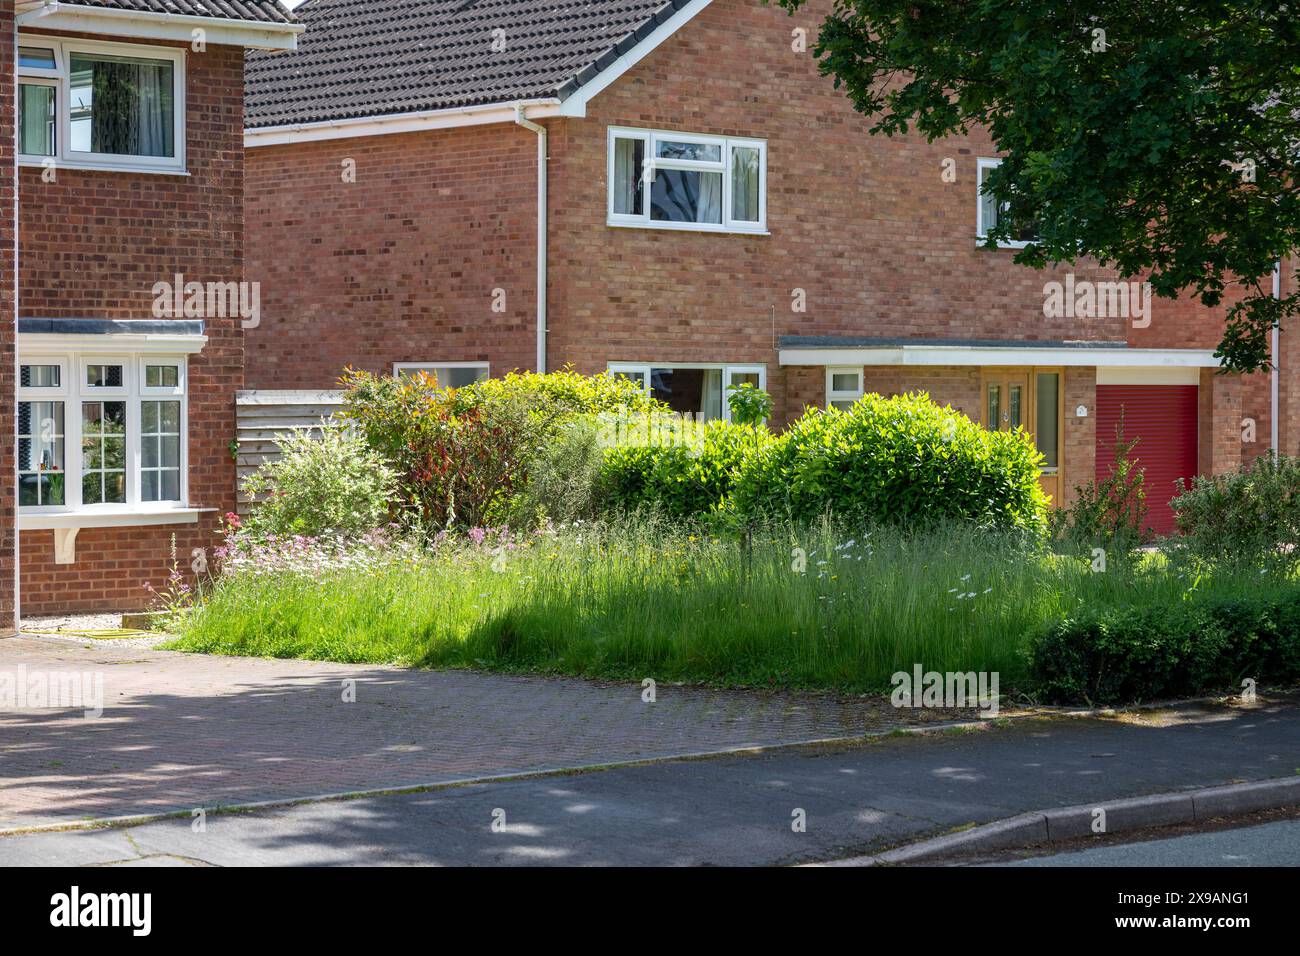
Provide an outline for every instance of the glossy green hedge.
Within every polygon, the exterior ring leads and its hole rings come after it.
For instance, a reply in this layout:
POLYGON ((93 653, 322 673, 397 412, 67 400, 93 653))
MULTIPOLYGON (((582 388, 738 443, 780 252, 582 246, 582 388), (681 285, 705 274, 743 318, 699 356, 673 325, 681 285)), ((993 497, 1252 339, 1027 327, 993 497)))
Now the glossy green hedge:
POLYGON ((990 529, 1044 531, 1048 504, 1038 482, 1042 458, 1025 432, 990 432, 951 408, 938 406, 924 392, 886 399, 876 394, 865 396, 848 411, 810 409, 739 472, 732 493, 733 506, 742 514, 814 519, 828 512, 850 520, 891 521, 910 524, 955 519, 970 520, 990 529))

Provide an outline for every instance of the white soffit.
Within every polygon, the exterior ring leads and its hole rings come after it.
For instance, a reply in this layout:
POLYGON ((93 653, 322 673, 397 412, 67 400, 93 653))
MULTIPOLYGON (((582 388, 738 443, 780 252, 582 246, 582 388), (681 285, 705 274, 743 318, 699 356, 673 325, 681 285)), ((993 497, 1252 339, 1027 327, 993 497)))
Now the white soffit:
POLYGON ((793 348, 779 350, 779 365, 786 366, 863 365, 868 366, 1052 366, 1138 368, 1218 368, 1220 363, 1211 350, 1173 349, 1145 349, 1090 347, 1014 347, 905 345, 889 347, 861 347, 793 348))
POLYGON ((1201 370, 1196 367, 1137 367, 1127 368, 1099 367, 1097 371, 1097 385, 1199 385, 1201 370))

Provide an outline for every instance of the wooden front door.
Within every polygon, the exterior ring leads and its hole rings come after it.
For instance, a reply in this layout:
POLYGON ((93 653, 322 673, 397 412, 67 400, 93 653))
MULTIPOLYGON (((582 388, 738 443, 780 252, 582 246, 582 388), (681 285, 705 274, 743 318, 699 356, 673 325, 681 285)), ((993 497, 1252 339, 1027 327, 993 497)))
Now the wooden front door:
POLYGON ((981 423, 988 429, 1007 431, 1023 428, 1033 436, 1037 446, 1045 455, 1043 474, 1039 477, 1040 485, 1054 504, 1061 501, 1060 450, 1061 374, 1059 369, 989 368, 981 372, 981 423))

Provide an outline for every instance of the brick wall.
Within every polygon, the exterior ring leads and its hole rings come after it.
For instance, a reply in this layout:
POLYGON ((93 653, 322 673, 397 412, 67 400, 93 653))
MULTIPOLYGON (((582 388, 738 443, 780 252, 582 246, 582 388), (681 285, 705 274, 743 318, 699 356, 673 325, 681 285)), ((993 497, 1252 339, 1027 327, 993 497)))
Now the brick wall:
POLYGON ((535 365, 536 295, 536 135, 512 124, 258 148, 247 153, 247 274, 263 283, 263 323, 246 335, 246 380, 250 388, 331 388, 346 365, 390 374, 394 362, 488 361, 494 375, 535 365), (345 179, 350 163, 355 164, 355 181, 345 179))
MULTIPOLYGON (((0 396, 14 396, 16 316, 15 279, 15 174, 14 1, 3 0, 0 4, 0 91, 0 396)), ((0 401, 0 473, 10 477, 0 484, 0 636, 11 633, 16 625, 16 588, 17 546, 15 485, 16 429, 12 400, 0 401)))
MULTIPOLYGON (((39 167, 20 170, 20 314, 32 317, 138 319, 152 318, 153 284, 181 272, 187 281, 241 281, 243 235, 242 48, 209 46, 207 52, 187 54, 187 177, 59 169, 55 183, 43 182, 39 167)), ((52 530, 22 532, 22 614, 41 614, 73 609, 137 609, 150 604, 143 583, 161 584, 166 575, 171 537, 175 532, 184 568, 189 568, 192 548, 213 546, 216 514, 202 516, 200 524, 116 529, 83 529, 76 539, 76 563, 55 565, 52 530)), ((221 512, 234 509, 235 468, 228 447, 235 434, 234 392, 243 387, 242 331, 237 318, 208 318, 206 347, 189 361, 189 503, 221 512)))

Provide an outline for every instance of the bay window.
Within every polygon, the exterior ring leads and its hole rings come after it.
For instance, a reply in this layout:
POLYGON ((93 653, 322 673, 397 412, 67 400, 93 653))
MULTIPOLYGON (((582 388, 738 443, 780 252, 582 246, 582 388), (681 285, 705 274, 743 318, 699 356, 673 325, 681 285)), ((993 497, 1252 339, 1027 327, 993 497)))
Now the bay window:
POLYGON ((183 357, 148 355, 86 355, 73 352, 57 355, 19 357, 17 449, 20 511, 39 514, 119 512, 135 509, 144 511, 182 507, 185 501, 186 361, 183 357))
POLYGON ((609 374, 637 382, 647 395, 665 403, 673 412, 693 416, 700 420, 730 419, 728 389, 746 383, 760 389, 765 388, 765 367, 761 365, 657 364, 611 363, 608 368, 609 374))
POLYGON ((184 50, 31 36, 21 38, 18 53, 18 135, 20 159, 28 163, 56 159, 60 165, 164 172, 184 170, 184 50))
POLYGON ((609 130, 608 201, 608 224, 691 230, 760 233, 765 231, 766 145, 765 141, 613 127, 609 130))

